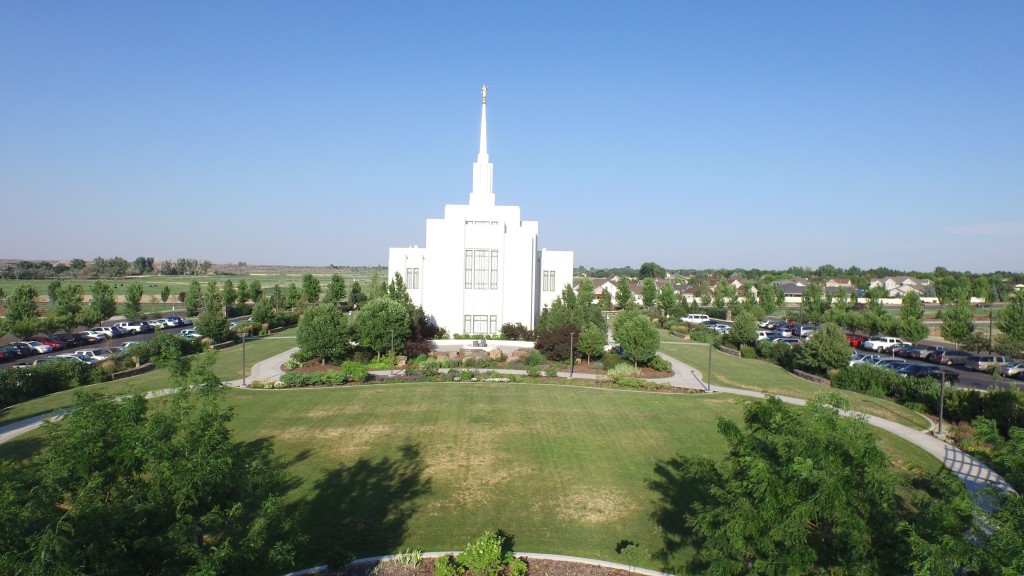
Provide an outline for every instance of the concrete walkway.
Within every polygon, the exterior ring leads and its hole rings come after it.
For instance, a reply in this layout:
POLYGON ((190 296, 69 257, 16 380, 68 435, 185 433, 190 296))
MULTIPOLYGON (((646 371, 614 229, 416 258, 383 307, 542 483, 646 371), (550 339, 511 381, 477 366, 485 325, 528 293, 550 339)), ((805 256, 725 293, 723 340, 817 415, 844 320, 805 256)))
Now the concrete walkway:
MULTIPOLYGON (((967 453, 924 432, 874 416, 865 415, 865 419, 868 424, 889 432, 921 448, 939 460, 962 481, 971 493, 977 496, 987 486, 1001 491, 1012 490, 1008 483, 998 474, 967 453)), ((765 398, 766 394, 754 391, 717 386, 712 387, 705 382, 701 373, 688 365, 659 352, 659 356, 672 364, 673 376, 653 380, 682 388, 687 388, 716 393, 725 393, 755 398, 765 398)), ((281 367, 298 348, 292 348, 253 365, 250 376, 245 379, 247 385, 256 380, 274 380, 283 374, 281 367)), ((67 411, 63 409, 48 414, 40 415, 0 427, 0 444, 40 427, 43 422, 59 418, 67 411)), ((488 372, 512 375, 525 375, 525 370, 495 369, 488 372)), ((805 405, 807 400, 784 396, 777 396, 784 402, 795 405, 805 405)), ((597 375, 576 373, 573 378, 594 379, 597 375)), ((147 397, 171 393, 173 388, 149 393, 147 397)), ((227 386, 242 387, 242 379, 225 382, 227 386)), ((376 376, 385 377, 391 375, 389 370, 370 372, 376 376)), ((568 378, 568 371, 559 371, 558 377, 568 378)), ((402 372, 396 370, 396 375, 402 372)))

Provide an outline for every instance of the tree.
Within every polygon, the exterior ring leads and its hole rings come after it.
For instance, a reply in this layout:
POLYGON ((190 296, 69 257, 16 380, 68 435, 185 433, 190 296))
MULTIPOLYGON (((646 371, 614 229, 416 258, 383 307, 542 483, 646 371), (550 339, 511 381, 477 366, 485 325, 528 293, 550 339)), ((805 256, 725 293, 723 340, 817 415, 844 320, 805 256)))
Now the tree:
POLYGON ((663 317, 668 317, 672 309, 675 308, 677 303, 675 291, 671 283, 666 282, 662 287, 658 294, 658 301, 657 303, 663 317))
POLYGON ((651 278, 656 279, 666 277, 666 270, 661 266, 653 262, 645 262, 640 267, 638 275, 641 278, 651 278))
POLYGON ((400 273, 396 272, 392 280, 387 289, 387 297, 412 309, 412 302, 400 273))
POLYGON ((324 301, 336 305, 346 299, 346 293, 345 282, 343 278, 340 274, 335 273, 331 277, 330 281, 327 287, 324 301))
POLYGON ((962 289, 956 289, 950 296, 950 303, 942 308, 942 322, 941 333, 943 338, 958 344, 964 343, 975 329, 971 312, 968 293, 962 289))
POLYGON ((123 309, 124 316, 130 320, 136 320, 142 317, 143 314, 141 304, 144 291, 143 285, 138 282, 133 282, 126 287, 125 302, 123 309))
POLYGON ((224 305, 229 308, 233 306, 239 300, 239 294, 235 287, 233 282, 229 279, 224 282, 223 289, 221 293, 224 305))
POLYGON ((305 310, 298 325, 297 334, 297 342, 304 355, 309 358, 322 357, 322 363, 342 359, 350 352, 353 335, 348 323, 347 318, 333 303, 326 302, 320 305, 310 307, 305 310))
POLYGON ((580 330, 577 341, 577 347, 580 354, 586 355, 588 363, 595 357, 599 357, 603 354, 605 346, 607 346, 608 342, 606 330, 596 325, 586 325, 580 330))
POLYGON ((844 332, 839 326, 830 323, 824 325, 807 339, 797 350, 797 364, 807 370, 821 374, 827 374, 829 370, 837 369, 848 365, 853 350, 850 346, 844 332))
POLYGON ((641 310, 631 309, 621 313, 616 317, 613 327, 613 337, 617 343, 621 345, 627 358, 634 362, 635 366, 641 363, 647 364, 655 357, 660 341, 660 335, 657 329, 648 317, 641 310))
POLYGON ((849 574, 907 573, 899 563, 904 560, 896 506, 899 481, 885 453, 876 445, 875 436, 863 420, 841 416, 838 411, 849 406, 844 396, 831 392, 817 395, 805 409, 788 406, 775 397, 755 401, 745 407, 743 427, 726 420, 719 420, 719 431, 730 447, 725 459, 720 463, 710 459, 682 456, 672 462, 674 470, 664 470, 665 477, 674 477, 689 486, 706 486, 704 500, 690 498, 686 522, 693 530, 697 552, 689 571, 696 573, 733 574, 849 574))
POLYGON ((261 284, 259 280, 253 280, 250 284, 248 293, 249 297, 254 303, 259 301, 263 296, 263 290, 261 284))
POLYGON ((229 321, 222 311, 218 295, 208 292, 204 296, 204 306, 202 311, 194 322, 196 330, 205 337, 212 339, 216 343, 225 342, 235 338, 235 334, 231 331, 229 321))
POLYGON ((355 329, 361 345, 374 351, 379 359, 382 353, 390 348, 392 342, 403 343, 410 336, 410 318, 408 309, 403 305, 388 298, 377 298, 365 303, 355 321, 355 329))
POLYGON ((89 306, 93 311, 93 315, 100 321, 106 320, 116 314, 116 301, 113 287, 108 283, 102 280, 97 280, 92 286, 91 291, 92 299, 89 306))
POLYGON ((623 277, 618 281, 615 297, 616 305, 621 309, 625 310, 631 308, 636 304, 630 287, 628 278, 623 277))
POLYGON ((613 311, 613 304, 610 290, 602 290, 600 298, 600 306, 602 310, 609 311, 613 311))
POLYGON ((811 283, 805 289, 801 299, 801 304, 800 308, 802 321, 819 322, 825 311, 825 303, 822 285, 811 283))
POLYGON ((53 305, 58 301, 58 294, 63 284, 60 280, 53 280, 48 284, 47 289, 47 293, 49 302, 53 305))
POLYGON ((295 309, 299 305, 302 298, 302 294, 301 292, 294 282, 290 283, 285 293, 285 307, 289 309, 295 309))
POLYGON ((595 286, 592 279, 585 277, 581 279, 577 288, 577 298, 580 303, 584 305, 592 305, 594 300, 595 286))
POLYGON ((247 303, 251 298, 250 286, 248 282, 244 279, 240 279, 238 283, 237 292, 238 290, 238 302, 243 305, 247 303))
POLYGON ((270 299, 260 299, 253 307, 251 318, 251 322, 261 325, 264 324, 270 324, 274 318, 274 308, 270 299))
POLYGON ((1024 290, 1019 290, 1007 296, 1005 303, 995 320, 1000 333, 997 343, 997 347, 1003 354, 1018 355, 1024 348, 1024 290))
POLYGON ((929 330, 923 321, 924 312, 920 296, 915 292, 909 292, 903 296, 901 304, 899 326, 899 335, 906 340, 913 342, 917 342, 923 339, 929 335, 929 330))
POLYGON ((198 315, 202 304, 202 288, 198 280, 192 280, 186 292, 185 302, 186 312, 186 316, 194 317, 198 315))
POLYGON ((350 289, 349 304, 355 307, 359 307, 367 300, 367 296, 362 291, 362 287, 358 281, 353 281, 350 289))
POLYGON ((377 299, 385 296, 387 292, 387 283, 386 278, 382 279, 378 270, 374 269, 372 272, 367 285, 366 294, 369 299, 377 299))
POLYGON ((83 307, 83 292, 81 284, 60 284, 56 286, 51 312, 52 324, 60 329, 67 330, 79 325, 80 317, 83 307))
POLYGON ((743 311, 735 317, 731 331, 727 337, 738 345, 752 345, 757 342, 758 319, 750 311, 743 311))
POLYGON ((162 303, 166 304, 169 299, 171 295, 171 290, 169 286, 165 285, 161 290, 160 297, 162 303))
POLYGON ((649 309, 654 305, 658 295, 657 288, 655 282, 652 278, 648 277, 642 280, 641 287, 641 295, 644 307, 649 309))
MULTIPOLYGON (((158 575, 279 572, 292 565, 297 534, 296 517, 281 500, 286 478, 283 464, 275 459, 270 442, 234 442, 230 428, 232 409, 222 405, 220 386, 207 384, 194 389, 182 388, 165 402, 149 403, 140 395, 118 398, 90 393, 76 395, 74 406, 60 423, 48 427, 47 451, 21 469, 5 463, 0 467, 0 520, 4 525, 0 563, 8 574, 149 574, 158 575)), ((209 379, 208 364, 194 370, 196 378, 209 379)))
POLYGON ((573 348, 572 343, 579 334, 579 328, 571 323, 567 323, 552 327, 538 334, 534 348, 545 356, 548 360, 557 361, 569 360, 571 348, 574 356, 580 354, 579 348, 573 348))
POLYGON ((302 279, 302 294, 306 301, 308 303, 312 305, 319 303, 321 292, 321 286, 319 280, 310 273, 306 273, 302 279))

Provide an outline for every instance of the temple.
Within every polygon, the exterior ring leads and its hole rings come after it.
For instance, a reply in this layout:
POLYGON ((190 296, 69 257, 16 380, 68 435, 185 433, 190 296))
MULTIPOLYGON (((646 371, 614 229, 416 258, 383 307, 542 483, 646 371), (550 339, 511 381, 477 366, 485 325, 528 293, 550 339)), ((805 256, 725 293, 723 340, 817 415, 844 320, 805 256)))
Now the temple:
POLYGON ((530 329, 535 328, 541 309, 551 303, 572 280, 573 252, 538 249, 538 222, 521 220, 520 206, 497 206, 493 186, 493 167, 488 156, 486 115, 487 89, 485 85, 482 90, 482 105, 479 152, 473 167, 473 182, 468 204, 450 204, 445 206, 444 219, 427 219, 426 224, 426 244, 422 247, 390 248, 388 278, 393 279, 396 273, 402 276, 411 299, 428 313, 436 324, 451 334, 497 334, 504 323, 520 323, 530 329))

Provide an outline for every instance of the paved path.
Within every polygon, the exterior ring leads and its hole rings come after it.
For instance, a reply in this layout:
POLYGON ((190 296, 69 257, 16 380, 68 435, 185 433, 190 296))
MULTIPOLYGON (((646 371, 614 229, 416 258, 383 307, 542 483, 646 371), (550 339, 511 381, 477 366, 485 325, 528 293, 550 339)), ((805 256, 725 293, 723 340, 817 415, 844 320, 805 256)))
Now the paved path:
MULTIPOLYGON (((1013 489, 1002 477, 979 461, 965 452, 924 432, 874 416, 865 416, 867 423, 891 433, 921 448, 936 458, 962 480, 971 493, 977 495, 983 489, 990 486, 1002 491, 1013 489)), ((754 391, 717 386, 712 387, 704 382, 702 374, 692 367, 659 352, 659 356, 671 363, 674 372, 672 376, 654 380, 679 387, 758 398, 765 398, 765 394, 754 391)), ((293 348, 255 364, 246 380, 247 384, 257 380, 269 380, 278 378, 283 372, 280 367, 299 348, 293 348)), ((39 427, 45 421, 59 418, 67 409, 63 409, 51 413, 34 417, 0 427, 0 444, 39 427)), ((784 402, 795 405, 805 405, 807 400, 784 396, 777 396, 784 402)), ((513 375, 525 374, 524 370, 497 369, 490 372, 513 375)), ((576 373, 573 378, 594 379, 597 375, 576 373)), ((171 393, 173 388, 149 393, 147 397, 171 393)), ((242 387, 242 379, 225 382, 227 386, 242 387)), ((371 372, 379 376, 389 376, 390 370, 371 372)), ((557 372, 559 377, 569 377, 568 371, 557 372)))

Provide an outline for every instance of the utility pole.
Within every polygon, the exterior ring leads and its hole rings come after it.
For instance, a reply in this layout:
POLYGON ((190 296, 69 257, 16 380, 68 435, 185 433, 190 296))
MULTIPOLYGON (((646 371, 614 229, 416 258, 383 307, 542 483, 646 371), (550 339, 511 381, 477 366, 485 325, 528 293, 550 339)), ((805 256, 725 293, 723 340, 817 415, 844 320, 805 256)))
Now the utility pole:
POLYGON ((390 332, 391 337, 390 344, 390 375, 394 376, 394 366, 395 362, 394 347, 394 329, 392 328, 390 332))
POLYGON ((246 337, 248 333, 247 331, 243 331, 241 335, 242 335, 242 388, 246 387, 246 360, 245 349, 246 337))
POLYGON ((711 391, 712 371, 712 358, 713 344, 709 343, 708 371, 707 381, 708 391, 709 392, 711 391))

